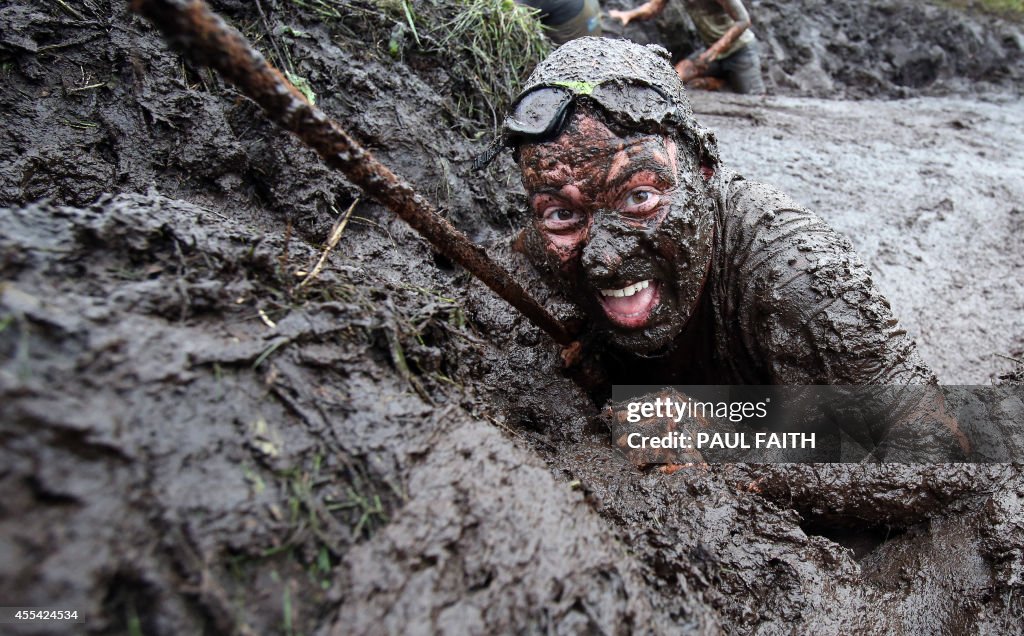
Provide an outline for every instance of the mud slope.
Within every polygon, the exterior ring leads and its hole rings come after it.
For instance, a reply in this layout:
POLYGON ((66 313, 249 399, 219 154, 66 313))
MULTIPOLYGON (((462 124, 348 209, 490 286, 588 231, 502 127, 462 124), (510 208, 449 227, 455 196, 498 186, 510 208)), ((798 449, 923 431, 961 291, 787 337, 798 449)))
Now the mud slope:
MULTIPOLYGON (((79 609, 85 634, 674 633, 1020 633, 1024 562, 1024 477, 1018 467, 726 466, 667 475, 636 472, 610 445, 588 398, 559 372, 559 354, 546 339, 297 144, 261 119, 253 106, 207 72, 185 65, 119 3, 90 0, 80 3, 13 3, 0 8, 0 401, 0 604, 79 609), (302 287, 332 226, 351 205, 353 216, 323 272, 302 287)), ((375 39, 405 18, 370 17, 367 29, 265 0, 266 23, 253 3, 226 0, 214 6, 264 47, 285 49, 296 74, 308 78, 323 107, 476 238, 507 238, 523 204, 507 156, 485 176, 469 169, 485 140, 465 138, 445 74, 424 57, 393 60, 375 39)), ((758 103, 751 122, 742 101, 700 99, 697 106, 719 130, 725 158, 753 177, 776 182, 856 233, 866 221, 851 209, 885 200, 848 189, 800 189, 797 177, 767 163, 791 151, 807 173, 823 174, 836 163, 834 131, 859 152, 899 150, 955 186, 946 203, 933 191, 885 183, 931 207, 900 203, 876 242, 855 236, 886 286, 907 291, 894 301, 903 315, 920 305, 958 302, 960 292, 918 268, 908 277, 902 264, 941 267, 966 224, 952 213, 978 214, 983 196, 1011 234, 989 239, 1009 255, 984 261, 997 273, 1019 268, 1017 186, 980 164, 963 176, 939 155, 970 146, 970 133, 1020 121, 1016 106, 968 102, 951 137, 936 133, 927 153, 892 130, 870 142, 855 133, 857 116, 833 113, 826 102, 779 100, 758 103), (759 155, 748 149, 781 134, 808 138, 759 155), (928 235, 908 248, 896 230, 911 219, 928 235), (793 109, 814 112, 821 121, 810 125, 793 109), (936 285, 922 293, 908 278, 936 285)), ((952 102, 924 102, 899 112, 947 124, 952 102)), ((984 357, 942 357, 942 373, 983 374, 984 357)), ((990 288, 996 321, 1013 310, 1013 280, 990 288)), ((918 324, 933 347, 953 325, 922 310, 918 324)), ((886 167, 847 174, 877 183, 886 167)), ((965 333, 987 322, 964 311, 965 333)), ((1018 347, 1020 331, 1009 316, 1002 324, 1018 347)), ((992 162, 1020 166, 984 144, 992 162)))

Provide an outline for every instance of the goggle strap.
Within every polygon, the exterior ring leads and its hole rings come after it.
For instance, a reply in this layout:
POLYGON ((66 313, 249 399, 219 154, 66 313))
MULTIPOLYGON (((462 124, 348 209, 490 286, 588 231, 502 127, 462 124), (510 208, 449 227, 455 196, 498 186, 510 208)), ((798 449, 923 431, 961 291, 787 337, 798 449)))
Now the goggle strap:
POLYGON ((473 167, 474 171, 480 171, 487 167, 502 151, 506 145, 505 134, 498 134, 487 146, 473 161, 473 167))

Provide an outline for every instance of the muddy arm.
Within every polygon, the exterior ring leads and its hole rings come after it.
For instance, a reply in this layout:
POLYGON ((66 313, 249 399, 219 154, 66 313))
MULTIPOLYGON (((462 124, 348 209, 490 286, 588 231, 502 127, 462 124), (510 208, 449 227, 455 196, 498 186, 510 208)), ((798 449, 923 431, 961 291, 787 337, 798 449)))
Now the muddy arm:
POLYGON ((935 384, 935 376, 920 358, 916 345, 895 318, 888 302, 876 287, 869 272, 848 241, 817 216, 774 188, 735 178, 726 187, 721 247, 724 251, 724 269, 716 279, 719 311, 724 324, 737 324, 735 342, 726 343, 729 350, 740 354, 739 365, 753 365, 755 369, 735 369, 749 383, 791 384, 890 385, 935 384))
MULTIPOLYGON (((872 454, 875 460, 892 463, 898 462, 907 464, 938 463, 963 460, 972 450, 970 442, 962 430, 956 417, 949 412, 944 395, 936 385, 903 387, 904 399, 891 401, 902 407, 902 411, 895 411, 879 419, 882 427, 876 449, 872 454)), ((895 386, 888 390, 899 390, 895 386)))
POLYGON ((810 521, 821 526, 862 528, 882 524, 898 527, 907 527, 937 514, 947 506, 968 494, 994 488, 998 476, 1006 472, 1006 465, 906 465, 888 464, 867 466, 855 464, 732 464, 718 466, 713 469, 739 489, 759 494, 782 505, 795 508, 810 521))
POLYGON ((629 11, 611 10, 607 13, 611 18, 620 20, 624 26, 634 19, 639 20, 647 20, 661 13, 667 4, 667 0, 650 0, 644 4, 629 11))
POLYGON ((697 62, 703 65, 708 65, 720 56, 722 52, 727 51, 740 36, 748 29, 751 24, 749 14, 740 0, 717 0, 718 2, 735 22, 725 34, 698 57, 697 62))

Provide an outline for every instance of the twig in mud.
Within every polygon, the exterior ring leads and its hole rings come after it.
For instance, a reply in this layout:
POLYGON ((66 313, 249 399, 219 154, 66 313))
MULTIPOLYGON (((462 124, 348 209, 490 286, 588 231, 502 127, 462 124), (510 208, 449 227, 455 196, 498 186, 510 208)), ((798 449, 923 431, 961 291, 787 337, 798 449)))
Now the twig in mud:
POLYGON ((1024 360, 1019 359, 1004 355, 1003 354, 995 353, 994 355, 1014 362, 1018 364, 1024 365, 1024 360))
POLYGON ((278 46, 268 19, 263 9, 261 0, 256 0, 255 2, 257 9, 267 33, 268 38, 281 64, 285 64, 287 60, 283 56, 279 47, 278 46))
POLYGON ((290 242, 292 236, 293 226, 292 219, 289 217, 286 224, 282 251, 278 258, 279 266, 283 273, 287 268, 290 242))
POLYGON ((68 4, 63 0, 55 0, 57 4, 61 6, 67 13, 78 20, 82 22, 88 22, 88 19, 81 13, 76 10, 68 4))
POLYGON ((316 278, 322 270, 331 251, 338 243, 346 227, 354 209, 361 198, 357 197, 348 208, 344 214, 336 223, 329 238, 328 243, 312 271, 298 284, 296 289, 301 289, 316 278))
POLYGON ((265 325, 271 329, 276 329, 277 326, 275 322, 271 320, 264 310, 261 307, 258 311, 258 314, 261 320, 265 325))
POLYGON ((36 53, 40 54, 69 47, 83 44, 99 37, 101 33, 97 32, 75 39, 54 44, 41 46, 36 49, 36 53))
POLYGON ((209 559, 202 557, 195 541, 187 525, 182 524, 178 526, 172 526, 168 535, 172 557, 181 572, 195 587, 189 591, 194 595, 211 618, 216 632, 223 634, 236 634, 240 636, 256 636, 255 630, 238 617, 228 594, 210 570, 209 559))
POLYGON ((704 109, 702 110, 694 109, 694 114, 710 117, 730 117, 746 119, 750 120, 755 125, 762 125, 766 123, 766 118, 759 113, 750 111, 736 110, 710 109, 704 109))
POLYGON ((342 128, 314 105, 238 33, 210 10, 202 0, 131 0, 132 8, 159 28, 179 52, 218 71, 225 79, 262 107, 269 118, 296 135, 319 154, 328 165, 343 172, 353 183, 382 203, 428 240, 435 249, 470 272, 560 344, 567 347, 574 339, 570 332, 482 250, 441 216, 428 201, 365 150, 342 128))
POLYGON ((397 328, 393 329, 385 329, 385 333, 391 353, 392 361, 400 376, 409 383, 424 402, 431 406, 434 406, 434 402, 417 377, 413 374, 409 368, 407 360, 397 332, 397 328))
POLYGON ((68 93, 73 93, 85 91, 94 89, 106 86, 107 82, 100 82, 84 86, 71 89, 68 90, 68 93))

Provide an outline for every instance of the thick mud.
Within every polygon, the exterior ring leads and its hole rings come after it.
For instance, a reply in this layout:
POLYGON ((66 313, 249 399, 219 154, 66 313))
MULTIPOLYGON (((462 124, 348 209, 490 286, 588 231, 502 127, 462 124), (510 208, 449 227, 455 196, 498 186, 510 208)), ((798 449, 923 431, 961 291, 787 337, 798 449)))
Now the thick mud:
MULTIPOLYGON (((86 633, 648 632, 653 633, 1010 633, 1022 631, 1024 477, 1018 467, 721 466, 666 474, 638 472, 611 444, 589 397, 561 373, 558 350, 540 333, 358 192, 209 73, 182 64, 124 5, 97 0, 71 5, 18 3, 0 9, 0 147, 0 592, 0 604, 79 609, 86 633), (336 220, 354 203, 353 215, 324 270, 301 288, 336 220)), ((718 133, 723 160, 750 177, 777 185, 849 234, 942 380, 981 382, 1011 366, 989 354, 1021 354, 1019 105, 965 98, 863 104, 777 97, 755 102, 699 96, 694 111, 718 133)), ((507 245, 524 209, 522 193, 508 156, 480 175, 470 165, 487 140, 465 138, 442 77, 425 61, 398 63, 343 23, 302 14, 294 5, 264 2, 269 30, 254 6, 229 0, 214 7, 265 47, 286 49, 297 74, 309 79, 320 105, 476 239, 495 241, 494 252, 544 296, 544 288, 507 245)))

